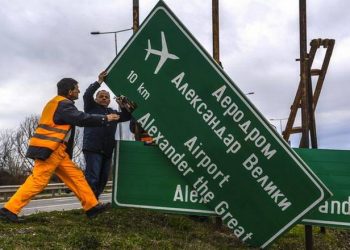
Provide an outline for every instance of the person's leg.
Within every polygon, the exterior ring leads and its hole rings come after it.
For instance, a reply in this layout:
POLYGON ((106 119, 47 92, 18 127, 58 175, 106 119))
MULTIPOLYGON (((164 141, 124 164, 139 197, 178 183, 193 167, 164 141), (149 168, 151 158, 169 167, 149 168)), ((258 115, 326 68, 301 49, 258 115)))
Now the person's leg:
POLYGON ((106 158, 104 157, 103 159, 101 173, 100 172, 100 177, 98 185, 97 194, 97 199, 103 191, 108 181, 108 179, 111 167, 112 159, 113 158, 106 158))
POLYGON ((99 204, 93 192, 85 178, 85 177, 81 169, 73 163, 66 153, 66 157, 62 160, 60 164, 56 169, 56 173, 59 178, 72 190, 80 201, 84 210, 87 211, 92 208, 99 204))
POLYGON ((86 179, 94 193, 96 197, 98 197, 99 183, 100 176, 102 165, 102 155, 97 153, 89 152, 84 152, 84 156, 86 163, 85 175, 86 179))
POLYGON ((19 214, 22 208, 27 205, 34 196, 39 193, 46 187, 49 182, 51 177, 60 161, 62 160, 62 156, 59 151, 60 149, 55 150, 48 159, 44 161, 40 160, 36 160, 33 168, 32 173, 26 180, 24 183, 4 206, 8 210, 16 215, 19 214))

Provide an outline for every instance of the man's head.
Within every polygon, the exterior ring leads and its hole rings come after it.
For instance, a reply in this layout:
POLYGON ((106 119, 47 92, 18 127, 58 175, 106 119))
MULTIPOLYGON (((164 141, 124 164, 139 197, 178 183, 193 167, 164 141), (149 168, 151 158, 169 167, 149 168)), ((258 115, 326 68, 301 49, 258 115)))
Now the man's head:
POLYGON ((104 90, 99 90, 101 91, 98 91, 96 95, 95 102, 107 108, 110 103, 110 95, 108 91, 104 90))
POLYGON ((62 96, 66 97, 71 100, 75 100, 78 99, 80 91, 78 86, 78 82, 75 80, 71 78, 62 78, 57 84, 57 94, 62 96))

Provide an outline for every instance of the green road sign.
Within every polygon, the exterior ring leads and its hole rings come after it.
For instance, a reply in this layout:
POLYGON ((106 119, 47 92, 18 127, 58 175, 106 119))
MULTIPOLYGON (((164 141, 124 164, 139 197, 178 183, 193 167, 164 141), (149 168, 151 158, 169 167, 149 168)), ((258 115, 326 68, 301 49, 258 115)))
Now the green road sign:
POLYGON ((172 167, 167 157, 159 151, 158 147, 146 145, 141 142, 127 141, 121 141, 117 143, 117 159, 114 171, 113 200, 114 205, 124 207, 133 207, 155 209, 170 212, 190 214, 215 215, 214 211, 209 209, 207 205, 199 195, 185 179, 179 174, 178 170, 172 167))
MULTIPOLYGON (((209 209, 194 189, 184 180, 176 169, 172 168, 168 159, 154 146, 146 146, 140 142, 128 142, 122 141, 117 146, 118 158, 115 168, 115 177, 113 197, 114 205, 124 207, 133 207, 146 208, 193 215, 215 215, 214 210, 209 209)), ((350 151, 341 150, 303 149, 294 149, 311 168, 324 182, 332 191, 334 195, 309 212, 303 219, 301 223, 334 227, 341 227, 350 228, 350 220, 350 151)))
POLYGON ((194 186, 200 195, 223 220, 238 238, 254 246, 265 247, 294 224, 305 214, 319 203, 330 196, 330 192, 299 157, 295 154, 218 65, 211 58, 169 9, 160 1, 140 27, 139 31, 135 34, 108 68, 107 84, 115 94, 122 94, 137 102, 138 107, 133 114, 154 139, 159 148, 191 186, 194 186))
POLYGON ((319 149, 315 150, 307 149, 295 149, 296 151, 330 189, 334 195, 329 199, 321 203, 318 207, 314 209, 301 221, 306 224, 311 224, 336 227, 350 227, 350 155, 350 151, 346 150, 323 150, 319 149))

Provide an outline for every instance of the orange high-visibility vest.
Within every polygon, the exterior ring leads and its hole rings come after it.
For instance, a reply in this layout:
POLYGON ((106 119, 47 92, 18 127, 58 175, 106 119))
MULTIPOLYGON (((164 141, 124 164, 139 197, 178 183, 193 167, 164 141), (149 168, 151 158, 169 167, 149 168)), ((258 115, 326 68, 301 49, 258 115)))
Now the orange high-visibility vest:
POLYGON ((141 136, 140 141, 147 143, 152 143, 153 142, 153 138, 149 136, 144 136, 146 137, 142 137, 141 136))
POLYGON ((62 143, 67 134, 71 127, 72 126, 67 124, 65 125, 61 125, 55 124, 53 120, 54 114, 58 106, 59 102, 68 99, 62 96, 56 96, 47 103, 43 111, 37 127, 34 134, 31 138, 29 142, 29 147, 33 146, 36 147, 40 147, 47 148, 53 151, 57 149, 60 143, 62 143))

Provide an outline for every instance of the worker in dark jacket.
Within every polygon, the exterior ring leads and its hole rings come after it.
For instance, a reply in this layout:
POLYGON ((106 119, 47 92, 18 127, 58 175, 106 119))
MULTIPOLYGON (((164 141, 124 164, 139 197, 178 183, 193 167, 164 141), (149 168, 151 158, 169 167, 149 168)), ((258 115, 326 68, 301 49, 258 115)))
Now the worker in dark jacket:
POLYGON ((78 110, 74 104, 74 100, 78 99, 79 92, 78 82, 71 78, 64 78, 57 83, 58 95, 49 101, 46 105, 42 113, 38 126, 35 131, 29 142, 29 147, 26 156, 35 160, 35 163, 31 174, 24 183, 4 206, 0 211, 0 218, 15 222, 19 221, 18 215, 23 207, 29 203, 32 198, 46 187, 54 173, 74 192, 81 202, 83 208, 89 218, 93 217, 103 211, 107 208, 107 204, 100 204, 91 189, 86 180, 82 171, 71 161, 72 149, 72 145, 74 137, 74 126, 106 126, 119 118, 116 114, 98 115, 87 114, 78 110))
POLYGON ((117 99, 118 104, 121 108, 121 113, 109 107, 110 101, 110 95, 108 91, 102 90, 98 91, 94 100, 94 95, 103 82, 106 76, 106 72, 104 71, 99 75, 98 80, 89 86, 83 96, 84 102, 84 111, 91 114, 98 114, 103 115, 112 114, 116 114, 119 119, 115 122, 111 123, 104 127, 84 128, 83 151, 86 162, 85 176, 97 199, 103 191, 107 183, 111 167, 113 150, 115 146, 115 139, 116 127, 118 123, 130 120, 131 116, 127 109, 122 102, 117 99))

